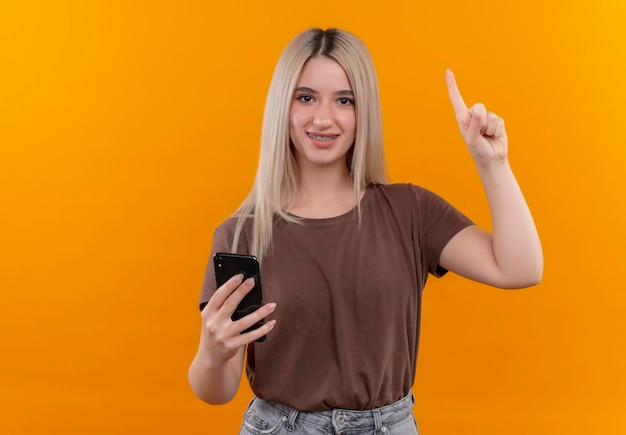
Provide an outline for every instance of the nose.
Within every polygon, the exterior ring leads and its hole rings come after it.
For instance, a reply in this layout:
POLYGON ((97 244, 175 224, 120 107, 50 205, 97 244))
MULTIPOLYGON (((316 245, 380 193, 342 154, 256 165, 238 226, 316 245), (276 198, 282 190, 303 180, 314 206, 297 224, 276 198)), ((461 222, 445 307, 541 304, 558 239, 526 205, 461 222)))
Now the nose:
POLYGON ((320 104, 314 114, 313 121, 313 125, 319 128, 327 128, 331 126, 333 121, 332 120, 332 110, 325 104, 320 104))

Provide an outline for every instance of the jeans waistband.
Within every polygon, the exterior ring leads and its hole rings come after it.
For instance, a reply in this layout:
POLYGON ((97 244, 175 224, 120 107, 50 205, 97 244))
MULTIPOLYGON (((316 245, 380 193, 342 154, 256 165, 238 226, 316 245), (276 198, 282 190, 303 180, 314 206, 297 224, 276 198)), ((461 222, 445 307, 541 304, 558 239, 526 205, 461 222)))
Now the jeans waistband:
POLYGON ((383 427, 404 419, 413 412, 414 399, 411 392, 406 397, 394 403, 382 407, 369 410, 357 410, 337 409, 325 411, 313 412, 298 411, 282 404, 256 398, 255 400, 261 401, 270 407, 278 411, 283 415, 282 419, 287 423, 287 427, 293 428, 296 420, 324 427, 332 426, 337 433, 352 429, 364 429, 369 428, 385 433, 383 427))

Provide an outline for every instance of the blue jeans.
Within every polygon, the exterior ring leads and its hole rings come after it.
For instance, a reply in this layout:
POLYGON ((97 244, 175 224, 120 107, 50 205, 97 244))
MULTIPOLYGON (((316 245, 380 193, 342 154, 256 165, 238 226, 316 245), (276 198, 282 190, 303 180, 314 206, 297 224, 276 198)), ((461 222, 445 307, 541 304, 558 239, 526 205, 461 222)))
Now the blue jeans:
POLYGON ((397 402, 383 407, 364 411, 360 411, 337 409, 331 411, 309 412, 301 412, 280 404, 256 398, 253 399, 244 417, 244 420, 239 435, 333 435, 337 434, 356 435, 418 435, 417 425, 412 412, 414 400, 411 392, 409 395, 397 402))

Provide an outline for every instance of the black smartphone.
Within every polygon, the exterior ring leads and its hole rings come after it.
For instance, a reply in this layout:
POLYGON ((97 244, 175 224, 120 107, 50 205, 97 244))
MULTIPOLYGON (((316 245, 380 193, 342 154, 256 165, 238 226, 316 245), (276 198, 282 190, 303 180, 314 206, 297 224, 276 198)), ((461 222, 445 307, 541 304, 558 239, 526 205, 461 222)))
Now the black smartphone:
MULTIPOLYGON (((227 253, 216 253, 214 256, 214 262, 216 282, 218 288, 232 277, 238 274, 243 274, 245 280, 253 276, 255 284, 254 287, 242 300, 231 317, 233 321, 237 320, 255 311, 262 306, 262 296, 260 270, 259 262, 255 256, 227 253)), ((263 319, 245 330, 242 333, 248 332, 258 328, 264 324, 263 319)), ((265 340, 266 335, 256 340, 260 342, 265 340)))

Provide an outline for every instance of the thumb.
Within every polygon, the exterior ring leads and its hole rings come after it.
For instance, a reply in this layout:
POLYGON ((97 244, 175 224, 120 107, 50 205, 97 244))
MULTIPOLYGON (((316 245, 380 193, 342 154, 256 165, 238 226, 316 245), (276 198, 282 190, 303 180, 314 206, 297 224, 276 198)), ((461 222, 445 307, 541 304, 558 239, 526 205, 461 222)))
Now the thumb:
POLYGON ((479 142, 481 138, 481 132, 482 126, 486 119, 486 116, 477 104, 468 111, 470 118, 469 126, 466 132, 465 140, 468 145, 475 144, 479 142))

